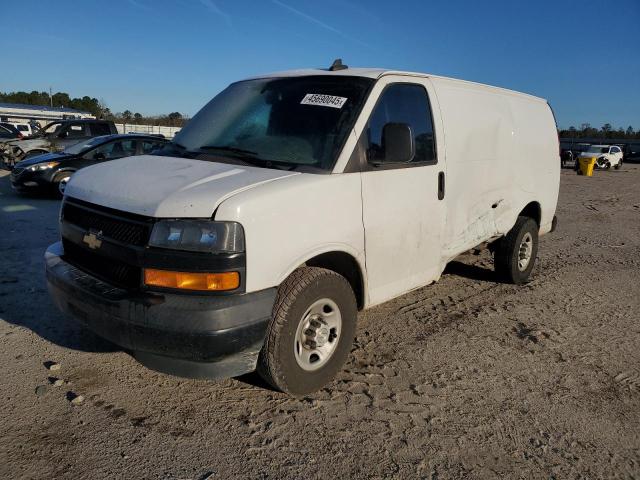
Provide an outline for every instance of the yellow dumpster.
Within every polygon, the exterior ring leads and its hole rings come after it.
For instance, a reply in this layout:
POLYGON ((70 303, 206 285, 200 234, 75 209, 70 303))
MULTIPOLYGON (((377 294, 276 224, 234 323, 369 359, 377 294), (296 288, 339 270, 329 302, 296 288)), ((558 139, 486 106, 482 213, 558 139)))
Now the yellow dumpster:
POLYGON ((579 157, 579 169, 578 173, 582 175, 588 176, 592 176, 593 172, 596 162, 596 157, 579 157))

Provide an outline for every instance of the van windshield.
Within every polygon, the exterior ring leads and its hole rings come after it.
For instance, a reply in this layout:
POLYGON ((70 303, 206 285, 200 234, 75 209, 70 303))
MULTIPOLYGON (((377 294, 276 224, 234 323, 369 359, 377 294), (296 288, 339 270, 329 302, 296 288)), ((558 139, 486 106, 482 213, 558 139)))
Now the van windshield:
POLYGON ((238 159, 259 167, 295 169, 310 171, 328 171, 332 169, 349 132, 362 107, 373 80, 368 78, 345 76, 321 76, 260 79, 239 82, 231 85, 209 102, 176 136, 173 142, 158 153, 162 155, 182 153, 193 158, 219 160, 225 158, 238 159))

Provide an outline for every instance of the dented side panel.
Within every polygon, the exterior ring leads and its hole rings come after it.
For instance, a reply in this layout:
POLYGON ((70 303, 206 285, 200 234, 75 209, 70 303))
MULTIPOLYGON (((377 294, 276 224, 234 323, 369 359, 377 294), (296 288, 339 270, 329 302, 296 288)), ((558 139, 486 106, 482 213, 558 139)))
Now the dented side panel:
POLYGON ((519 213, 531 202, 538 202, 542 208, 541 232, 548 231, 556 208, 559 180, 559 165, 555 122, 547 103, 543 99, 513 94, 488 87, 474 87, 447 79, 433 78, 438 98, 446 137, 447 173, 447 221, 445 226, 443 255, 445 262, 487 240, 503 235, 512 228, 519 213))

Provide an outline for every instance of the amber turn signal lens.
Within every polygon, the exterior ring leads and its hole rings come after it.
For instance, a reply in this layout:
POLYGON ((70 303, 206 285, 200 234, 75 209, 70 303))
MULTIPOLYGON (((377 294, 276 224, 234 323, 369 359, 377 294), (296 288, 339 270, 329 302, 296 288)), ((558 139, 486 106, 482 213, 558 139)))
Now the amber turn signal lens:
POLYGON ((232 290, 238 288, 240 284, 240 277, 238 272, 210 273, 199 273, 181 272, 152 269, 144 269, 144 281, 145 285, 167 288, 204 291, 219 291, 232 290))

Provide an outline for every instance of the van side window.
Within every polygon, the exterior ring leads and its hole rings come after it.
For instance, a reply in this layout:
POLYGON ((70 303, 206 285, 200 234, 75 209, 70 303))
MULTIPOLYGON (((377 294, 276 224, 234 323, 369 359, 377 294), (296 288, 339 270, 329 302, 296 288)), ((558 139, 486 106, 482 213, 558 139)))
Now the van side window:
POLYGON ((367 155, 369 163, 385 163, 385 154, 383 138, 383 130, 385 125, 389 123, 398 123, 405 124, 410 127, 415 145, 415 155, 409 163, 429 163, 433 164, 437 163, 431 110, 427 92, 423 86, 412 84, 393 84, 384 90, 369 120, 367 131, 368 146, 367 155))

